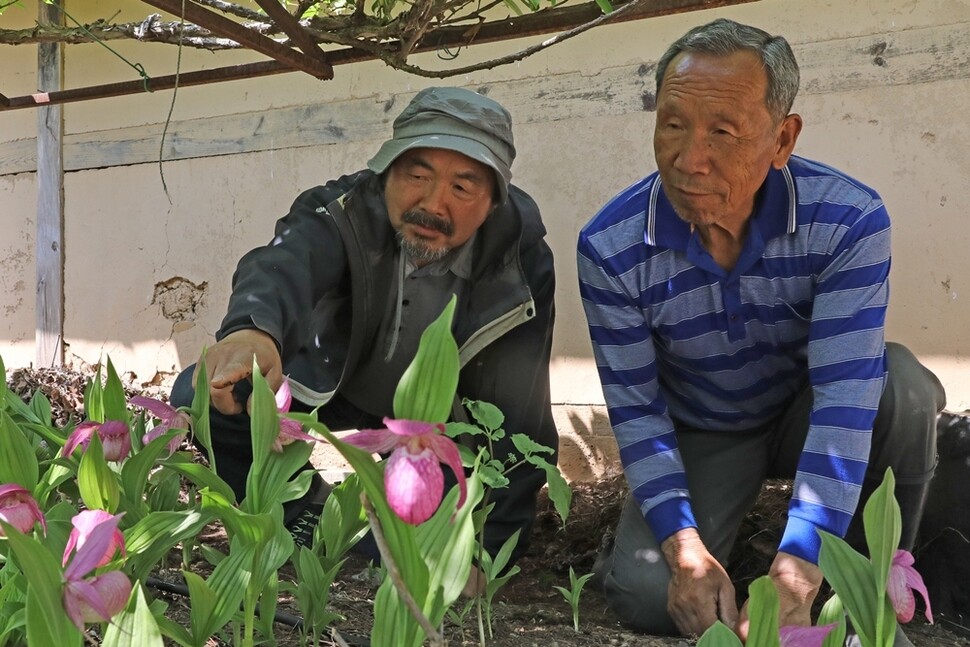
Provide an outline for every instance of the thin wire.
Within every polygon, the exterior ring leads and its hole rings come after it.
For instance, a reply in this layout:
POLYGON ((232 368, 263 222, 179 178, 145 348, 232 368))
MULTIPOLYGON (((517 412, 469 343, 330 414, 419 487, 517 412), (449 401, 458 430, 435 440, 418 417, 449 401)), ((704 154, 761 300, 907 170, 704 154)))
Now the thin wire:
POLYGON ((166 184, 163 166, 163 159, 165 140, 173 113, 179 87, 180 72, 185 22, 185 0, 182 0, 180 22, 175 79, 172 97, 161 137, 160 143, 158 164, 160 177, 162 182, 163 190, 169 202, 170 207, 173 203, 166 184))
POLYGON ((117 51, 108 46, 104 40, 99 38, 66 11, 62 4, 54 4, 54 6, 95 42, 106 48, 110 52, 134 69, 142 77, 144 88, 146 92, 152 92, 149 83, 151 79, 143 66, 139 63, 133 63, 127 59, 117 51))

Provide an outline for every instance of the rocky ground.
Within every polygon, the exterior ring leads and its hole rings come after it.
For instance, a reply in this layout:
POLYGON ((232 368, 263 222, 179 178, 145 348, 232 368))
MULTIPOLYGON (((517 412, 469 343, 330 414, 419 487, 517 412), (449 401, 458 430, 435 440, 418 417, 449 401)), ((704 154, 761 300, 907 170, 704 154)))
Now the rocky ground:
MULTIPOLYGON (((540 513, 529 554, 520 561, 521 570, 497 596, 493 607, 493 630, 484 642, 491 647, 682 647, 693 643, 688 639, 637 635, 621 628, 592 582, 584 589, 579 610, 579 632, 574 631, 571 607, 553 586, 569 587, 569 567, 579 574, 589 573, 600 547, 613 531, 625 493, 625 483, 620 475, 596 482, 575 484, 570 516, 564 528, 545 496, 540 499, 540 513)), ((791 489, 787 482, 769 482, 741 531, 734 553, 732 573, 741 596, 748 583, 766 571, 785 519, 786 501, 791 489)), ((364 560, 354 557, 338 577, 331 596, 334 610, 344 616, 332 637, 322 644, 335 647, 368 646, 375 584, 364 560)), ((87 376, 63 370, 20 371, 8 374, 10 389, 25 398, 39 388, 51 401, 60 423, 79 411, 87 376)), ((940 597, 946 601, 937 611, 937 624, 928 625, 918 619, 906 629, 916 647, 970 647, 970 632, 964 621, 965 608, 954 605, 962 600, 952 589, 966 587, 965 581, 955 585, 941 580, 940 597)), ((446 628, 449 646, 480 645, 476 612, 472 608, 461 625, 450 621, 446 628)), ((960 543, 946 545, 947 555, 938 555, 943 562, 970 569, 970 553, 965 536, 960 543)), ((187 599, 159 589, 156 594, 167 599, 173 619, 188 618, 187 599)), ((289 647, 303 644, 297 632, 288 630, 285 622, 277 627, 278 646, 289 647)), ((281 600, 281 619, 289 623, 297 620, 295 609, 284 596, 281 600)), ((159 582, 179 583, 178 572, 157 572, 159 582)), ((156 385, 133 385, 129 390, 157 395, 156 385)), ((217 528, 208 539, 217 544, 224 539, 217 528)), ((924 550, 931 551, 944 545, 929 543, 924 550)), ((959 432, 970 434, 970 423, 959 432)), ((210 645, 228 644, 214 639, 210 645)), ((963 456, 954 460, 963 465, 963 456)))

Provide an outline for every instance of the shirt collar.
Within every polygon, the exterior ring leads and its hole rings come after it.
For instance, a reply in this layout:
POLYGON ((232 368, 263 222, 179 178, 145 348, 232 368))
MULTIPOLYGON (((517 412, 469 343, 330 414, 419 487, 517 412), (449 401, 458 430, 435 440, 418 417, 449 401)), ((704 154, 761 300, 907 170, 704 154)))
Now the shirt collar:
MULTIPOLYGON (((755 209, 751 223, 766 241, 781 235, 795 233, 797 226, 796 214, 797 196, 792 175, 787 165, 780 170, 771 168, 757 196, 755 209)), ((649 195, 644 240, 647 245, 686 250, 691 236, 691 226, 677 215, 662 188, 662 182, 658 172, 649 195)))

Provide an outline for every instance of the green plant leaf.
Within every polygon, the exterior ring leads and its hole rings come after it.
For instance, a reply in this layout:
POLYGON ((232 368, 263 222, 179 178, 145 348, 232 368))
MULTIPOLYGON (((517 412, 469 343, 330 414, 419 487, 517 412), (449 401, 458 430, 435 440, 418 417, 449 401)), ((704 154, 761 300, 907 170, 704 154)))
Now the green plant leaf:
POLYGON ((3 411, 6 407, 6 394, 8 389, 6 385, 7 383, 5 366, 1 355, 0 357, 0 411, 3 411))
POLYGON ((200 645, 204 645, 206 640, 227 623, 238 609, 251 578, 251 566, 255 554, 256 546, 237 541, 232 544, 229 555, 216 566, 207 583, 216 600, 208 617, 198 624, 192 622, 192 633, 200 645))
POLYGON ((745 644, 748 647, 778 647, 780 642, 779 635, 779 616, 780 604, 778 595, 772 580, 767 576, 762 576, 753 581, 749 587, 749 609, 756 609, 757 613, 750 614, 750 622, 748 639, 745 644))
POLYGON ((101 647, 164 647, 163 639, 158 625, 145 598, 141 584, 133 587, 128 603, 123 611, 116 615, 108 625, 101 647))
POLYGON ((321 521, 315 530, 315 539, 319 536, 321 546, 314 542, 314 552, 325 555, 330 565, 334 563, 365 535, 368 525, 360 498, 362 488, 356 474, 351 474, 341 483, 334 487, 325 503, 321 521))
POLYGON ((96 422, 105 422, 105 416, 103 402, 103 388, 101 380, 101 372, 102 368, 99 362, 94 378, 90 380, 86 386, 84 396, 84 408, 87 419, 96 422))
MULTIPOLYGON (((190 602, 190 625, 193 629, 192 634, 196 636, 203 631, 202 627, 209 627, 216 609, 217 597, 204 579, 197 574, 189 571, 182 571, 189 592, 190 602)), ((203 640, 207 640, 207 636, 197 636, 203 640)))
POLYGON ((134 577, 143 581, 155 566, 169 551, 173 545, 188 538, 196 536, 208 522, 213 519, 213 515, 207 510, 192 509, 183 511, 163 511, 150 513, 124 532, 126 549, 128 554, 127 565, 134 577))
POLYGON ((101 509, 113 514, 117 509, 120 499, 120 490, 116 475, 107 464, 104 458, 101 442, 97 433, 92 433, 89 444, 82 455, 78 472, 78 487, 83 501, 89 509, 101 509))
POLYGON ((148 481, 148 475, 155 466, 160 455, 167 450, 168 442, 180 432, 176 430, 170 430, 154 440, 138 452, 127 459, 122 467, 120 480, 124 491, 130 501, 138 501, 142 500, 148 481))
POLYGON ((465 399, 463 403, 472 415, 478 424, 485 428, 486 430, 493 431, 501 428, 505 420, 503 412, 496 406, 488 402, 480 401, 476 401, 465 399))
POLYGON ((523 456, 527 460, 531 457, 538 454, 554 454, 554 449, 545 445, 541 445, 525 434, 513 434, 511 439, 515 447, 523 456))
POLYGON ((571 488, 564 478, 556 465, 550 464, 540 457, 534 455, 527 460, 545 471, 547 483, 547 493, 561 519, 564 527, 569 514, 573 493, 571 488))
POLYGON ((887 468, 883 481, 870 497, 864 508, 863 515, 865 533, 876 584, 876 591, 885 592, 892 559, 899 544, 901 533, 901 519, 900 508, 894 497, 895 480, 891 468, 887 468))
POLYGON ((460 366, 458 349, 451 332, 451 324, 457 298, 453 296, 442 313, 422 334, 416 355, 400 380, 394 395, 393 406, 395 418, 438 423, 443 423, 448 420, 458 384, 458 375, 460 366))
POLYGON ((98 421, 111 420, 127 421, 129 418, 129 413, 127 409, 127 400, 124 387, 114 367, 110 357, 107 357, 107 364, 106 379, 102 394, 102 399, 104 416, 104 420, 98 421))
POLYGON ((210 415, 210 395, 206 361, 206 350, 204 348, 197 364, 196 373, 195 388, 191 408, 193 436, 205 448, 213 473, 217 473, 216 464, 216 456, 212 449, 210 415))
POLYGON ((722 622, 718 620, 711 627, 706 630, 697 643, 697 647, 744 647, 737 635, 722 622))
POLYGON ((867 647, 874 644, 877 612, 877 604, 882 604, 885 592, 877 590, 872 563, 849 546, 845 541, 826 532, 818 530, 822 543, 819 555, 819 566, 844 606, 860 639, 867 647))
POLYGON ((841 600, 837 594, 833 594, 826 602, 821 609, 817 623, 819 625, 825 625, 834 623, 838 623, 836 627, 828 634, 823 642, 822 647, 843 647, 846 634, 846 628, 845 612, 841 600))
POLYGON ((425 612, 431 622, 436 625, 443 619, 447 608, 458 598, 469 576, 473 557, 477 549, 472 513, 484 494, 480 480, 473 475, 467 479, 466 499, 462 507, 456 510, 459 493, 458 487, 454 486, 431 518, 416 528, 417 543, 429 572, 428 590, 432 593, 441 589, 440 606, 425 606, 425 612))
POLYGON ((39 466, 36 454, 30 442, 21 429, 5 411, 0 410, 0 483, 16 483, 33 492, 39 481, 39 466))
POLYGON ((31 411, 35 414, 42 424, 48 426, 52 426, 52 410, 50 402, 42 391, 38 390, 31 397, 29 405, 31 411))
POLYGON ((200 489, 208 489, 218 494, 230 502, 235 502, 235 494, 229 485, 215 473, 211 467, 207 467, 191 460, 186 454, 176 453, 169 457, 161 460, 159 464, 172 469, 188 479, 200 489))

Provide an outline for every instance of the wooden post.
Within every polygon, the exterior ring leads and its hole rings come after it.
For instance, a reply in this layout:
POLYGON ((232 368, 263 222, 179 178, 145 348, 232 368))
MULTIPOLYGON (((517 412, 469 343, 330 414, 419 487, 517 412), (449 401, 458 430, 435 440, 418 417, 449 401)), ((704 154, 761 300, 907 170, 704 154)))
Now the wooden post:
MULTIPOLYGON (((37 367, 61 366, 63 362, 64 270, 63 116, 61 104, 38 107, 37 120, 37 209, 35 254, 36 274, 36 333, 35 338, 37 367)), ((45 92, 62 90, 63 46, 56 43, 38 44, 38 99, 42 103, 45 92)), ((53 4, 38 2, 40 24, 64 25, 64 19, 60 7, 65 0, 55 0, 53 4)))

